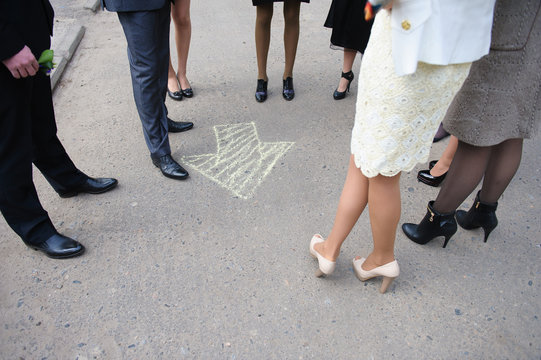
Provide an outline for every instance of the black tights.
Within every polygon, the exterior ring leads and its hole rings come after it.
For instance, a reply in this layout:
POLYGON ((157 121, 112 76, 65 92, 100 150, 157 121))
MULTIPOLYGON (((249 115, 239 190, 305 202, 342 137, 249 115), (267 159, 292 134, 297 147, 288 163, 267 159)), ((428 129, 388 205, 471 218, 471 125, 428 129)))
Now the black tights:
POLYGON ((472 192, 483 178, 482 188, 479 196, 481 201, 489 203, 496 203, 514 176, 521 162, 523 139, 510 139, 496 145, 487 147, 475 146, 459 141, 458 147, 445 180, 433 206, 435 210, 441 213, 447 213, 454 212, 458 207, 472 192))

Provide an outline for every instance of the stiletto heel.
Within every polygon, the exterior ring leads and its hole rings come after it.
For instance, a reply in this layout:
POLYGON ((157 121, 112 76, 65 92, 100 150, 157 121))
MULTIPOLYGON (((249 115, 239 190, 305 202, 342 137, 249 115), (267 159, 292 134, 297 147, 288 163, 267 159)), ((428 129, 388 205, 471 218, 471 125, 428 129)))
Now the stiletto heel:
POLYGON ((321 235, 315 234, 312 238, 310 244, 310 255, 318 260, 318 268, 315 273, 315 277, 321 277, 325 275, 330 275, 334 270, 336 265, 336 261, 331 261, 325 258, 314 249, 314 244, 325 242, 321 235))
POLYGON ((356 259, 354 258, 352 263, 353 265, 354 272, 358 279, 363 282, 372 278, 382 276, 383 278, 382 283, 380 289, 380 293, 385 293, 388 288, 395 278, 399 276, 400 270, 397 261, 395 260, 384 265, 378 267, 371 270, 363 270, 362 265, 366 259, 364 258, 356 259))
POLYGON ((498 221, 495 213, 498 203, 489 203, 481 201, 479 197, 480 191, 476 194, 475 202, 468 212, 459 209, 456 214, 456 218, 459 225, 463 228, 468 230, 475 229, 480 227, 483 228, 484 234, 484 242, 486 243, 491 232, 496 228, 498 221))
POLYGON ((452 236, 453 235, 448 236, 450 235, 446 236, 445 237, 443 248, 445 248, 447 245, 449 241, 452 236))
POLYGON ((457 232, 457 224, 454 216, 455 212, 444 214, 439 213, 433 209, 433 205, 434 201, 429 201, 427 208, 427 212, 422 221, 418 224, 407 223, 402 225, 403 233, 411 240, 419 244, 423 245, 435 238, 441 236, 445 236, 445 241, 443 247, 444 249, 446 247, 449 240, 457 232))
POLYGON ((345 91, 341 92, 338 91, 338 87, 334 92, 333 97, 336 100, 344 99, 346 95, 347 94, 345 93, 350 91, 350 85, 354 78, 354 75, 352 71, 350 71, 346 73, 342 72, 341 77, 346 79, 348 82, 347 87, 345 91))

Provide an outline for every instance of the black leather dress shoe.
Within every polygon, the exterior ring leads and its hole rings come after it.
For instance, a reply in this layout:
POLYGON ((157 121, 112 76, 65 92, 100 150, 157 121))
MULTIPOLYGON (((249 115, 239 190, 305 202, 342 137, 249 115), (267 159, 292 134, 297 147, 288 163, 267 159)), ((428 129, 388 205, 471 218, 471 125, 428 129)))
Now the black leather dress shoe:
POLYGON ((424 183, 430 186, 437 187, 441 184, 441 182, 445 179, 447 172, 443 174, 440 176, 434 176, 430 174, 430 170, 422 170, 418 172, 417 178, 419 181, 424 183))
POLYGON ((59 196, 63 198, 67 198, 75 196, 80 193, 99 194, 106 192, 112 189, 117 186, 118 182, 115 178, 96 178, 88 177, 88 179, 82 184, 76 188, 67 190, 63 192, 58 192, 59 196))
POLYGON ((260 102, 264 102, 267 98, 267 88, 268 82, 262 79, 258 79, 257 82, 257 86, 255 95, 256 101, 260 102))
POLYGON ((83 254, 85 250, 84 246, 76 241, 68 237, 64 236, 60 234, 55 234, 41 244, 33 245, 35 244, 27 244, 27 246, 35 250, 43 252, 47 256, 51 258, 59 259, 63 259, 68 258, 79 256, 83 254))
POLYGON ((189 98, 193 97, 194 93, 193 95, 193 90, 192 88, 189 88, 185 89, 181 89, 181 92, 184 97, 189 98))
POLYGON ((295 94, 294 88, 293 85, 293 81, 292 77, 287 77, 283 82, 283 96, 286 100, 290 101, 294 98, 295 94))
POLYGON ((168 118, 168 131, 172 133, 184 132, 193 128, 193 122, 177 122, 172 120, 168 118))
POLYGON ((168 88, 167 92, 170 98, 171 98, 177 101, 181 101, 183 97, 183 92, 181 91, 170 91, 168 88))
POLYGON ((169 155, 165 155, 157 159, 152 159, 154 165, 160 169, 163 175, 169 178, 180 180, 186 179, 189 175, 189 173, 169 155))

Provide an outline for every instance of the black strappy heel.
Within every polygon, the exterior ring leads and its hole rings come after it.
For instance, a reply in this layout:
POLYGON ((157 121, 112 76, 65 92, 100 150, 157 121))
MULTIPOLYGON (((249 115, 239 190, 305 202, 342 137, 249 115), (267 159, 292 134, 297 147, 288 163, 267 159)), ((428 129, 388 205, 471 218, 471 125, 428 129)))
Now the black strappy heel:
POLYGON ((339 92, 338 89, 335 90, 333 96, 335 100, 345 99, 346 93, 347 91, 348 93, 350 89, 350 85, 354 78, 354 74, 350 69, 350 71, 346 73, 342 72, 341 77, 346 78, 344 79, 348 80, 348 84, 346 90, 342 92, 339 92))

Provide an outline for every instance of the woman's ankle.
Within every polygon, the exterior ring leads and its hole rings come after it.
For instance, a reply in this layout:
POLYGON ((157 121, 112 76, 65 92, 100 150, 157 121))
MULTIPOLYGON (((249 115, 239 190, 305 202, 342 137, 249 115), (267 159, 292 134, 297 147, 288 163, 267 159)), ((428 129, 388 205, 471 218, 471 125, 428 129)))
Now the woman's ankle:
POLYGON ((441 176, 446 173, 449 169, 449 164, 444 164, 441 160, 439 161, 438 161, 430 171, 430 175, 437 177, 441 176))
POLYGON ((363 269, 368 271, 391 262, 395 260, 394 254, 386 254, 380 255, 372 253, 368 255, 365 261, 362 266, 363 269))
POLYGON ((330 261, 335 261, 338 257, 340 252, 340 248, 336 249, 330 246, 329 245, 327 240, 326 239, 323 243, 315 244, 314 249, 325 258, 330 261))
POLYGON ((177 81, 176 77, 168 77, 168 87, 169 91, 171 91, 175 92, 180 90, 178 81, 177 81))

